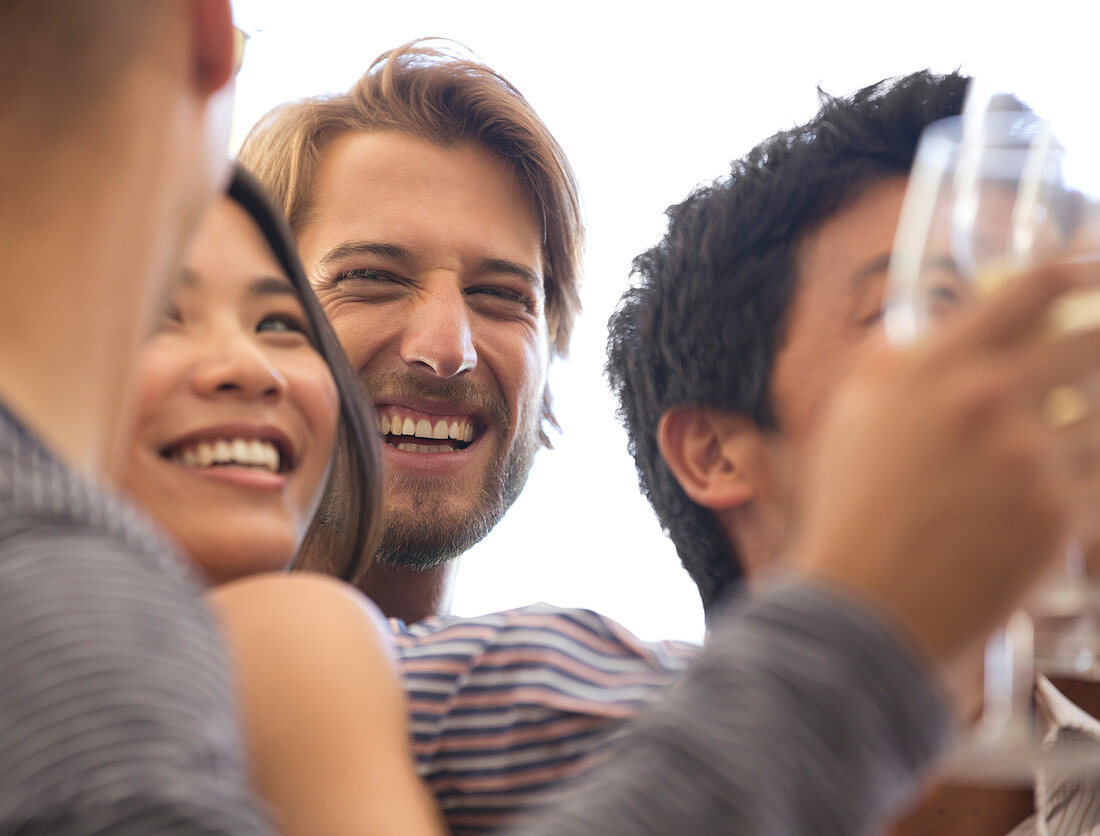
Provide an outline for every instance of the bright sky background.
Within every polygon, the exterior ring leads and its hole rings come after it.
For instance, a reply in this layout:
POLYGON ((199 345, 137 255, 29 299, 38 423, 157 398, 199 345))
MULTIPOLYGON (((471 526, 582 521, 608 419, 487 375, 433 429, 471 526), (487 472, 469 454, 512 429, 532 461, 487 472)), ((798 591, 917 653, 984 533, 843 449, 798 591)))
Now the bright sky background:
POLYGON ((537 458, 526 490, 495 531, 463 558, 453 605, 455 614, 473 615, 538 601, 591 608, 615 618, 646 639, 701 639, 704 627, 697 595, 639 491, 602 373, 606 320, 627 283, 632 258, 657 241, 664 229, 663 208, 684 198, 694 185, 723 175, 731 161, 773 132, 805 120, 816 110, 816 87, 842 95, 874 81, 926 67, 1015 77, 1072 107, 1098 108, 1096 56, 1100 6, 1092 0, 1001 0, 924 0, 918 3, 853 2, 634 2, 443 2, 375 3, 347 0, 234 0, 238 21, 253 32, 239 84, 236 143, 264 112, 286 99, 346 89, 380 52, 423 35, 457 39, 519 87, 544 119, 570 156, 580 183, 589 239, 585 265, 584 312, 575 333, 571 359, 552 368, 551 381, 563 434, 537 458))

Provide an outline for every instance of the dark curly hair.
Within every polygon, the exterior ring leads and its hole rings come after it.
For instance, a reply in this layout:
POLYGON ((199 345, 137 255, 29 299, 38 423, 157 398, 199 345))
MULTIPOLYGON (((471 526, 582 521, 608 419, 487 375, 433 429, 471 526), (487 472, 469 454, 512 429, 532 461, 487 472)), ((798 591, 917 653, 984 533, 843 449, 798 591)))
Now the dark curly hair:
POLYGON ((819 92, 822 108, 807 124, 773 135, 732 165, 730 176, 696 189, 685 201, 667 210, 668 231, 657 245, 634 260, 631 286, 609 321, 608 372, 641 486, 698 588, 707 613, 742 576, 739 561, 710 512, 689 500, 660 456, 657 443, 657 425, 664 412, 681 405, 705 406, 745 414, 764 430, 778 429, 769 391, 773 362, 785 339, 785 325, 797 283, 796 254, 806 236, 881 179, 909 173, 920 134, 930 122, 960 113, 968 79, 958 74, 937 75, 924 71, 901 78, 881 81, 842 99, 819 92))

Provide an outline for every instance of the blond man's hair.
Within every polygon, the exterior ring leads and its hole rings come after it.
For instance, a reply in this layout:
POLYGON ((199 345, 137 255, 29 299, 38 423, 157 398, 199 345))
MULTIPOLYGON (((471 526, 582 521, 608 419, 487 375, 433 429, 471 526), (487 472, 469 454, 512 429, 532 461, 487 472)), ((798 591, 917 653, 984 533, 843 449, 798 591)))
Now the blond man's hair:
MULTIPOLYGON (((247 136, 238 158, 271 191, 284 210, 296 235, 309 225, 314 210, 313 193, 318 167, 328 142, 350 132, 391 131, 403 132, 445 146, 474 142, 509 164, 530 196, 543 229, 544 283, 551 348, 558 357, 566 354, 574 321, 580 309, 579 285, 584 233, 575 178, 564 152, 528 102, 513 85, 489 67, 451 51, 416 41, 380 55, 352 88, 345 93, 308 98, 281 105, 262 118, 247 136)), ((546 417, 553 422, 547 402, 546 417)))

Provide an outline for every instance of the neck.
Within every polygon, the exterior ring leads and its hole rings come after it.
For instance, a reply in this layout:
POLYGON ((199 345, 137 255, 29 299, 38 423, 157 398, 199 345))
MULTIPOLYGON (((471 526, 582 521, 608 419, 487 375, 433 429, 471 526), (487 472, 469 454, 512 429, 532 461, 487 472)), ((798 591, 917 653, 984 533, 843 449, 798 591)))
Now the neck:
POLYGON ((453 583, 458 563, 453 560, 427 570, 415 570, 388 563, 374 562, 358 583, 358 588, 371 599, 387 617, 398 618, 409 625, 430 616, 449 614, 453 583))
POLYGON ((781 514, 757 501, 752 501, 718 515, 718 523, 731 547, 745 579, 751 586, 770 576, 771 570, 782 565, 794 533, 794 526, 789 515, 781 514))
POLYGON ((166 274, 170 268, 166 251, 178 248, 156 232, 164 229, 164 206, 154 202, 154 181, 138 156, 129 167, 82 166, 66 160, 55 161, 35 189, 7 196, 0 210, 0 251, 3 255, 4 304, 0 308, 0 397, 69 465, 88 471, 100 470, 118 417, 132 361, 148 308, 146 277, 166 274))

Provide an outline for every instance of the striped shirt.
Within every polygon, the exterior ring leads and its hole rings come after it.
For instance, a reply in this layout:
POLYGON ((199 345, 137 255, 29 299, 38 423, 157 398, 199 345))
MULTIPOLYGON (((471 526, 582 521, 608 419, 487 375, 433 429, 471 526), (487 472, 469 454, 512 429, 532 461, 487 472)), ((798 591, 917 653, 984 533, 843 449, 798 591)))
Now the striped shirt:
POLYGON ((434 792, 455 834, 483 833, 513 823, 520 813, 538 808, 556 799, 570 782, 602 760, 612 740, 621 735, 628 720, 681 675, 700 649, 681 642, 645 643, 609 619, 587 610, 566 610, 540 604, 476 618, 431 618, 410 627, 391 619, 410 707, 414 751, 420 775, 434 792))
POLYGON ((607 762, 570 791, 567 799, 521 829, 524 836, 590 836, 627 834, 645 836, 743 834, 747 836, 791 836, 795 834, 868 834, 910 798, 935 758, 945 750, 951 726, 947 703, 927 665, 905 638, 876 612, 845 595, 808 582, 784 581, 770 584, 717 620, 702 655, 684 676, 632 724, 631 733, 620 738, 607 762))
POLYGON ((241 740, 227 666, 214 622, 199 601, 199 587, 175 552, 135 513, 65 467, 0 406, 0 833, 101 834, 199 833, 243 834, 268 832, 246 787, 241 740))

